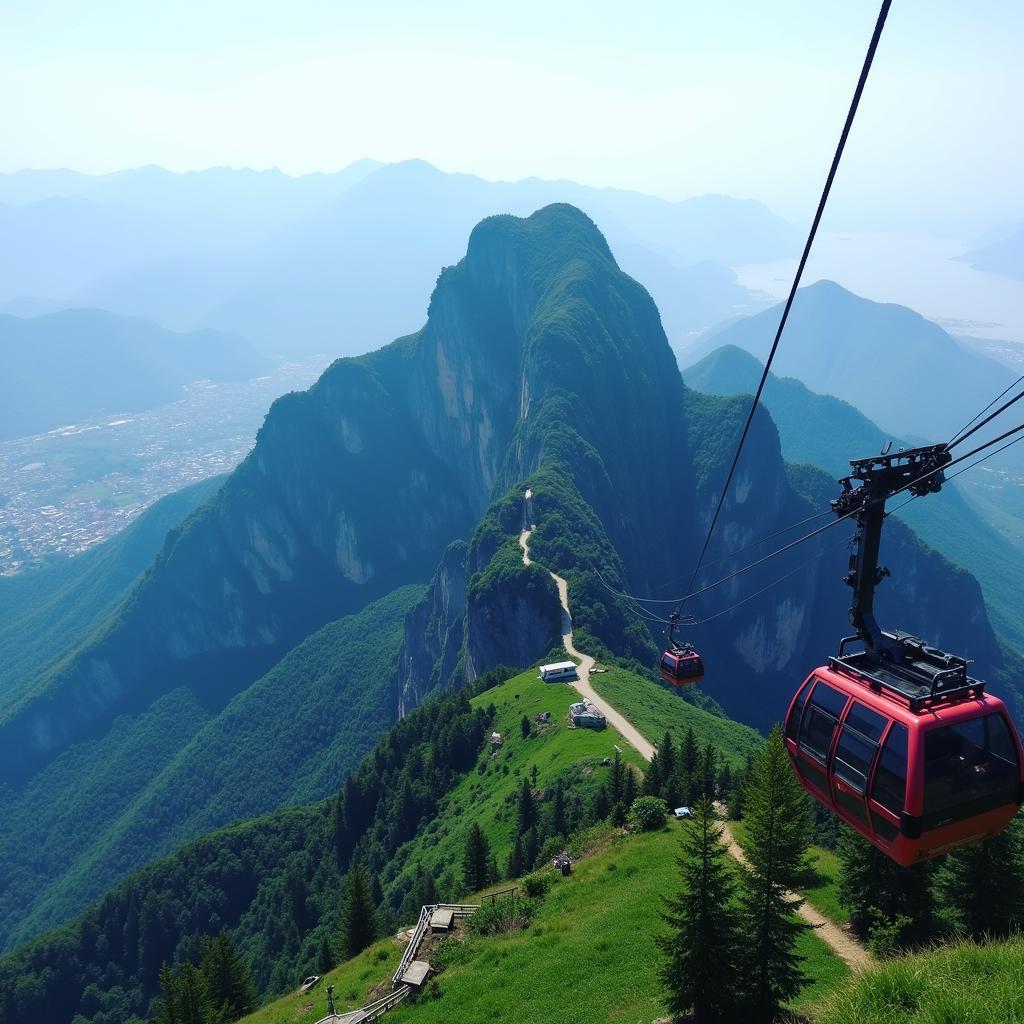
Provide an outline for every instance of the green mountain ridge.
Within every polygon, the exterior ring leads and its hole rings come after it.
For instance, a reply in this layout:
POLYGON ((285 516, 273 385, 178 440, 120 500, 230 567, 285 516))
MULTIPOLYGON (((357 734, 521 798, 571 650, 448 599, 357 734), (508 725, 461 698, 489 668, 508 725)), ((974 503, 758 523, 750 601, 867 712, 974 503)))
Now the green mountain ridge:
MULTIPOLYGON (((213 736, 231 720, 230 703, 315 631, 435 572, 425 597, 405 614, 394 674, 377 676, 390 722, 428 697, 507 664, 519 669, 545 656, 559 641, 560 611, 548 567, 568 579, 577 643, 596 656, 650 673, 661 636, 599 581, 643 595, 672 596, 691 567, 747 408, 744 399, 704 396, 685 388, 651 296, 621 271, 593 222, 572 207, 552 205, 525 219, 494 216, 473 229, 465 259, 440 273, 423 330, 369 355, 335 362, 309 391, 276 401, 251 453, 211 500, 171 533, 149 572, 94 640, 71 654, 34 694, 0 720, 0 851, 0 871, 26 852, 22 829, 33 821, 36 787, 75 821, 90 821, 88 837, 67 836, 59 878, 17 870, 3 926, 26 937, 25 920, 55 922, 85 905, 65 881, 87 873, 107 883, 150 861, 167 840, 256 810, 245 786, 266 795, 265 810, 297 793, 293 773, 316 772, 318 760, 265 759, 243 786, 233 766, 183 759, 166 778, 186 780, 205 767, 203 808, 151 801, 162 772, 213 718, 213 736), (160 760, 110 758, 107 747, 128 750, 132 719, 153 730, 179 704, 186 726, 167 721, 160 760), (532 488, 533 568, 523 567, 517 545, 527 487, 532 488), (74 776, 97 781, 82 789, 74 776)), ((736 718, 764 728, 780 716, 796 682, 831 651, 846 622, 840 552, 813 543, 791 560, 781 559, 691 602, 695 615, 714 618, 695 635, 709 660, 706 693, 736 718), (768 598, 747 600, 772 583, 768 598)), ((832 483, 785 467, 774 423, 762 409, 757 415, 702 583, 740 567, 748 556, 731 552, 820 508, 832 483)), ((903 530, 889 534, 903 572, 884 596, 902 624, 936 642, 969 629, 973 654, 986 669, 1002 660, 975 581, 903 530)), ((292 735, 287 695, 298 695, 296 682, 285 671, 273 677, 262 735, 292 735)), ((316 690, 307 713, 349 696, 342 684, 334 694, 316 690)))
POLYGON ((164 855, 186 840, 272 809, 309 802, 335 790, 380 735, 392 725, 395 696, 381 681, 393 674, 403 617, 423 591, 418 585, 398 589, 354 615, 329 623, 306 639, 216 716, 199 707, 184 687, 160 699, 144 715, 123 721, 124 738, 115 748, 106 736, 93 750, 73 748, 31 782, 20 814, 12 816, 0 853, 18 882, 0 896, 0 919, 20 921, 5 937, 7 947, 70 917, 139 865, 139 850, 148 851, 147 860, 164 855), (30 909, 13 901, 44 890, 48 898, 33 901, 30 909), (156 772, 141 779, 133 763, 142 760, 156 772), (96 803, 101 803, 104 828, 96 829, 96 803))
POLYGON ((158 500, 132 524, 106 542, 74 558, 55 559, 11 577, 0 578, 0 714, 23 694, 24 690, 45 674, 53 661, 81 642, 97 628, 158 554, 168 530, 210 499, 225 479, 217 475, 158 500))

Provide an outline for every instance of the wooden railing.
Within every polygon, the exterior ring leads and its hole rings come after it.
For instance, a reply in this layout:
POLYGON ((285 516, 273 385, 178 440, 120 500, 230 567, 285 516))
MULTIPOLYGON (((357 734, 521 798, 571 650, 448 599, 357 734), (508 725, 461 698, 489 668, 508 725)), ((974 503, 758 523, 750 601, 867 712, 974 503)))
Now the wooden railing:
POLYGON ((414 959, 426 930, 429 926, 430 917, 436 907, 433 905, 422 907, 418 923, 401 959, 392 980, 393 987, 397 987, 401 983, 401 979, 414 959))
POLYGON ((493 904, 500 896, 511 895, 514 897, 518 890, 519 889, 515 886, 505 889, 485 894, 483 899, 490 900, 493 904))
POLYGON ((360 1022, 376 1020, 408 996, 411 990, 408 985, 401 985, 399 988, 373 1003, 363 1008, 362 1015, 357 1017, 356 1021, 360 1022))

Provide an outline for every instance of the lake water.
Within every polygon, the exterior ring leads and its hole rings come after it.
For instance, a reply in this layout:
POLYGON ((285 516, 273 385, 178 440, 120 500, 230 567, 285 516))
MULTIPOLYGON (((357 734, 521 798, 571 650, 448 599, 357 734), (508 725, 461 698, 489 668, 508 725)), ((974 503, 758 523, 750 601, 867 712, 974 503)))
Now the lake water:
MULTIPOLYGON (((925 235, 868 233, 864 234, 819 234, 803 277, 805 286, 823 278, 832 279, 850 291, 876 301, 900 303, 937 322, 950 333, 1024 342, 1024 281, 981 272, 953 259, 965 250, 961 241, 925 235)), ((784 296, 791 282, 797 259, 734 267, 742 285, 778 297, 784 296)))

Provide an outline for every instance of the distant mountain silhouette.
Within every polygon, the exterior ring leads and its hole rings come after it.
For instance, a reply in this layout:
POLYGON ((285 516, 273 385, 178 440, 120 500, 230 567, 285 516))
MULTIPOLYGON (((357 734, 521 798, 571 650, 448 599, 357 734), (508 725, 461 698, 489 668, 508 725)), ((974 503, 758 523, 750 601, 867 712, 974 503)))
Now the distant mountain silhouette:
POLYGON ((355 355, 418 328, 439 268, 458 260, 466 235, 483 216, 507 212, 524 216, 551 202, 571 202, 591 215, 621 253, 622 266, 648 288, 658 303, 669 336, 676 344, 737 312, 755 312, 764 302, 738 284, 728 265, 780 258, 797 251, 795 229, 758 202, 708 195, 675 203, 623 190, 593 188, 566 181, 488 182, 472 175, 444 173, 421 160, 383 166, 362 161, 336 174, 290 178, 280 173, 212 169, 178 176, 158 168, 144 168, 96 178, 63 172, 26 172, 0 177, 0 202, 28 204, 0 209, 0 225, 15 242, 6 277, 0 273, 0 303, 30 298, 89 305, 147 317, 176 330, 202 325, 238 332, 274 355, 320 353, 355 355))
POLYGON ((1024 228, 1020 228, 1007 236, 973 249, 956 259, 968 263, 976 269, 1018 279, 1024 279, 1024 228))
MULTIPOLYGON (((777 375, 797 378, 815 392, 833 395, 852 404, 881 428, 904 438, 945 441, 1017 376, 1005 366, 959 343, 937 325, 904 306, 871 302, 825 279, 799 291, 772 368, 777 375)), ((763 360, 767 357, 781 314, 781 306, 775 306, 755 316, 742 319, 710 333, 680 356, 685 365, 692 365, 717 348, 732 344, 763 360)))
POLYGON ((265 372, 270 363, 236 335, 209 330, 181 333, 164 330, 151 322, 95 309, 70 309, 28 319, 0 314, 0 439, 44 432, 82 417, 111 412, 142 410, 182 396, 182 385, 200 378, 217 381, 246 379, 265 372))

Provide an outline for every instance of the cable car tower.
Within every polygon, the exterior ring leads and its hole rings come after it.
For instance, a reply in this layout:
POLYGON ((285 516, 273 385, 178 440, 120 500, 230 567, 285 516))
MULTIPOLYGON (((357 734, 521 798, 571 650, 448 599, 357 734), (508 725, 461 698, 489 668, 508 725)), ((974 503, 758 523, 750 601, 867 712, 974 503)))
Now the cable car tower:
POLYGON ((905 490, 917 497, 939 492, 945 480, 943 470, 953 459, 945 444, 937 444, 851 461, 851 474, 839 481, 844 492, 831 503, 833 511, 841 517, 852 516, 857 524, 849 570, 844 580, 854 591, 849 618, 857 633, 841 640, 839 655, 829 660, 835 668, 852 670, 877 691, 886 691, 907 700, 914 712, 936 703, 982 695, 985 683, 969 678, 965 659, 936 649, 906 632, 881 630, 874 613, 874 592, 879 583, 892 573, 879 563, 880 543, 887 499, 905 490), (846 646, 859 639, 864 645, 864 651, 846 655, 846 646))

